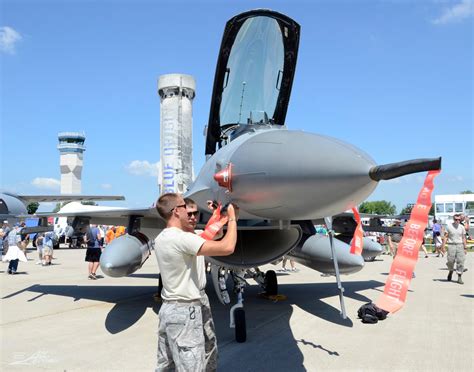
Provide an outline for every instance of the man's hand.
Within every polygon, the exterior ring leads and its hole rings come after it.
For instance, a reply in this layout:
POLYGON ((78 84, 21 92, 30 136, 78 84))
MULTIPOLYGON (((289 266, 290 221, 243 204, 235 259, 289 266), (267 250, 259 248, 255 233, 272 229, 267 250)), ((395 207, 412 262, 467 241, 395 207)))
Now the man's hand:
POLYGON ((208 200, 207 203, 208 209, 210 209, 212 211, 216 210, 218 206, 218 203, 217 202, 212 200, 208 200))
POLYGON ((234 219, 233 220, 237 221, 239 213, 238 214, 239 208, 235 205, 231 204, 229 204, 227 210, 227 214, 230 220, 234 219))

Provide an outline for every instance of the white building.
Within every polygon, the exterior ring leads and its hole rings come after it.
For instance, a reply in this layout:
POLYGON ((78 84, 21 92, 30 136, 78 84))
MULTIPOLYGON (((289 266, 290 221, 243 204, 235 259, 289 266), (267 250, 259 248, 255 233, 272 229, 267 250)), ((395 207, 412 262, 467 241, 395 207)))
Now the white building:
POLYGON ((452 220, 453 214, 462 214, 470 216, 471 225, 474 221, 474 194, 453 194, 449 195, 435 195, 435 218, 443 224, 445 224, 452 220))
POLYGON ((60 190, 61 194, 80 194, 81 192, 82 171, 83 165, 83 153, 85 150, 84 141, 85 143, 85 134, 82 132, 59 132, 58 137, 59 143, 57 147, 60 153, 60 163, 61 179, 60 190))
POLYGON ((160 189, 160 194, 169 192, 184 193, 188 188, 192 181, 192 105, 195 94, 195 81, 193 77, 189 75, 179 74, 167 74, 159 77, 158 84, 158 93, 160 97, 160 160, 161 172, 158 182, 160 189))

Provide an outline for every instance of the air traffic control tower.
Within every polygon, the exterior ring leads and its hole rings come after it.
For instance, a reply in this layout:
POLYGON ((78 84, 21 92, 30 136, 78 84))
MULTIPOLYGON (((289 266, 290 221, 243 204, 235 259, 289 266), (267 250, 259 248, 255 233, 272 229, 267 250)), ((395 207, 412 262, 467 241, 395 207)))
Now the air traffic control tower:
POLYGON ((195 81, 193 76, 181 74, 168 74, 159 76, 158 85, 158 93, 160 97, 160 153, 161 177, 158 181, 160 189, 160 194, 171 192, 180 193, 184 193, 192 183, 192 105, 195 94, 195 81))
POLYGON ((81 194, 81 179, 83 164, 83 153, 85 150, 84 141, 85 143, 85 134, 82 132, 59 132, 58 137, 59 143, 57 147, 60 153, 60 167, 61 173, 60 194, 81 194))

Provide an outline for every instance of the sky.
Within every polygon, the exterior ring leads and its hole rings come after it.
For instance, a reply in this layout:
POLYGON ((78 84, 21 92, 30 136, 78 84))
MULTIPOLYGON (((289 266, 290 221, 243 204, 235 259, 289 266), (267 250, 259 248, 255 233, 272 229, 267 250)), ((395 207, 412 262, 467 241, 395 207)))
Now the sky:
MULTIPOLYGON (((238 13, 257 8, 269 8, 286 14, 302 25, 297 67, 286 122, 287 128, 332 136, 350 143, 369 154, 379 164, 421 158, 442 157, 442 172, 435 180, 434 194, 453 194, 473 189, 473 0, 375 1, 203 1, 85 0, 81 1, 1 0, 0 17, 0 189, 23 194, 58 194, 60 175, 57 133, 63 131, 84 131, 86 136, 82 189, 83 194, 125 195, 126 202, 102 202, 110 206, 149 207, 158 197, 157 166, 159 159, 159 140, 160 102, 157 92, 158 76, 170 73, 192 74, 196 81, 196 96, 193 103, 193 163, 196 174, 205 162, 203 129, 208 120, 217 55, 226 21, 238 13)), ((415 200, 423 184, 425 172, 382 182, 367 200, 386 200, 396 205, 398 211, 415 200)), ((55 205, 42 204, 40 211, 50 211, 55 205)), ((318 161, 317 149, 311 161, 318 161)))

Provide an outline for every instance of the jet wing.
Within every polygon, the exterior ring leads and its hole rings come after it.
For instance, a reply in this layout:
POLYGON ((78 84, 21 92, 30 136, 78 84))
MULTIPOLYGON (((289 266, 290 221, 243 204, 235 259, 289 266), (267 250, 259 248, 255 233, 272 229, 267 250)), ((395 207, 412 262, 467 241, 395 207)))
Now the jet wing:
POLYGON ((39 213, 35 215, 38 217, 70 217, 85 220, 92 224, 124 226, 128 226, 130 219, 136 218, 140 220, 141 229, 152 230, 155 237, 157 232, 165 227, 166 225, 165 221, 161 218, 155 208, 154 206, 149 208, 135 209, 121 208, 107 209, 78 211, 70 211, 58 213, 39 213))
POLYGON ((109 217, 114 218, 122 217, 127 218, 130 216, 147 217, 154 218, 152 217, 160 218, 155 208, 141 209, 116 208, 112 209, 91 210, 83 211, 72 211, 52 213, 42 212, 44 213, 36 213, 35 216, 40 217, 96 217, 105 218, 109 217))
POLYGON ((26 203, 37 202, 52 202, 75 201, 100 201, 125 200, 125 196, 103 195, 88 195, 66 194, 62 194, 60 195, 12 195, 17 197, 26 203))

